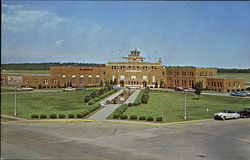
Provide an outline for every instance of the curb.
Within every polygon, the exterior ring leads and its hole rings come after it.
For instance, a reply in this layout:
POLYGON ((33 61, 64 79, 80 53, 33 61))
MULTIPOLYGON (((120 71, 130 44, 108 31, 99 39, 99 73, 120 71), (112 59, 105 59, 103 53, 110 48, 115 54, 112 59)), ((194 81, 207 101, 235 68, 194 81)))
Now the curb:
POLYGON ((212 119, 204 119, 200 120, 193 120, 177 122, 163 123, 150 123, 144 122, 146 123, 140 122, 123 121, 119 121, 106 120, 102 121, 94 120, 45 120, 29 121, 8 121, 7 123, 38 123, 52 123, 57 122, 55 123, 62 122, 87 122, 104 123, 109 123, 126 124, 136 125, 153 126, 162 126, 178 124, 190 123, 206 121, 210 120, 212 119))

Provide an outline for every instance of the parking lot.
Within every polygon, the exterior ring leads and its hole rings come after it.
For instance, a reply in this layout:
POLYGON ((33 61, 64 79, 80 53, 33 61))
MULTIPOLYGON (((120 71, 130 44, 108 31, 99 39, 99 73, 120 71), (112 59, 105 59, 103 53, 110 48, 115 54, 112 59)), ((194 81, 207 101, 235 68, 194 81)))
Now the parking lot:
POLYGON ((222 160, 220 159, 236 160, 249 160, 250 154, 250 119, 244 119, 221 121, 211 119, 205 121, 173 124, 156 127, 152 126, 106 123, 81 122, 71 123, 25 123, 21 124, 13 123, 2 123, 1 146, 1 158, 5 159, 15 159, 19 158, 26 159, 36 159, 40 158, 55 159, 127 159, 168 159, 172 160, 189 159, 222 160))

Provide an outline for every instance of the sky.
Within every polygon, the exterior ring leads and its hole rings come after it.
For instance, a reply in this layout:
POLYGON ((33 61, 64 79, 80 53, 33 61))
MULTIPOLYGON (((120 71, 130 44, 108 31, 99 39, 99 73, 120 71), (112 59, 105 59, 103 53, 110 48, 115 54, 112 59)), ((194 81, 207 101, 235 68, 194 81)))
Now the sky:
POLYGON ((4 1, 2 4, 2 28, 1 63, 11 63, 64 62, 97 63, 104 64, 111 61, 121 61, 123 57, 127 56, 131 50, 137 49, 141 51, 141 55, 146 58, 145 61, 155 62, 159 58, 163 58, 163 64, 168 66, 175 65, 185 66, 190 65, 198 67, 250 68, 250 2, 232 2, 228 1, 200 2, 183 2, 174 1, 170 2, 162 1, 97 1, 93 2, 87 1, 4 1))

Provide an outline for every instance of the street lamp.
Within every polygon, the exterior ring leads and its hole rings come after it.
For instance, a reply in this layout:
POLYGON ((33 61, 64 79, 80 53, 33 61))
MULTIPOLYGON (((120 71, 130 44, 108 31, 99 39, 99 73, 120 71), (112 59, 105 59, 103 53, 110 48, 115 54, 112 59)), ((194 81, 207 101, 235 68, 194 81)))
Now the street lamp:
POLYGON ((188 119, 187 118, 187 109, 186 96, 186 92, 185 90, 184 103, 184 111, 185 109, 184 116, 184 120, 188 119))
POLYGON ((17 114, 16 109, 16 92, 17 88, 15 84, 15 89, 14 102, 14 116, 18 115, 17 114))

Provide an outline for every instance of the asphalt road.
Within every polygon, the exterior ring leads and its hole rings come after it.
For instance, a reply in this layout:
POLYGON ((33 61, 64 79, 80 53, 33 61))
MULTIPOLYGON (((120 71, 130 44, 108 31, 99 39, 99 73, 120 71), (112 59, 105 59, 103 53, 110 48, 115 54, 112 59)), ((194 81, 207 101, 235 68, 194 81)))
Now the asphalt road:
POLYGON ((84 122, 86 123, 39 123, 19 124, 1 123, 1 157, 5 159, 75 159, 122 160, 137 160, 141 159, 164 160, 220 160, 224 159, 229 160, 250 160, 250 119, 240 119, 238 120, 217 121, 215 120, 178 124, 174 124, 157 127, 149 126, 121 124, 84 122))

